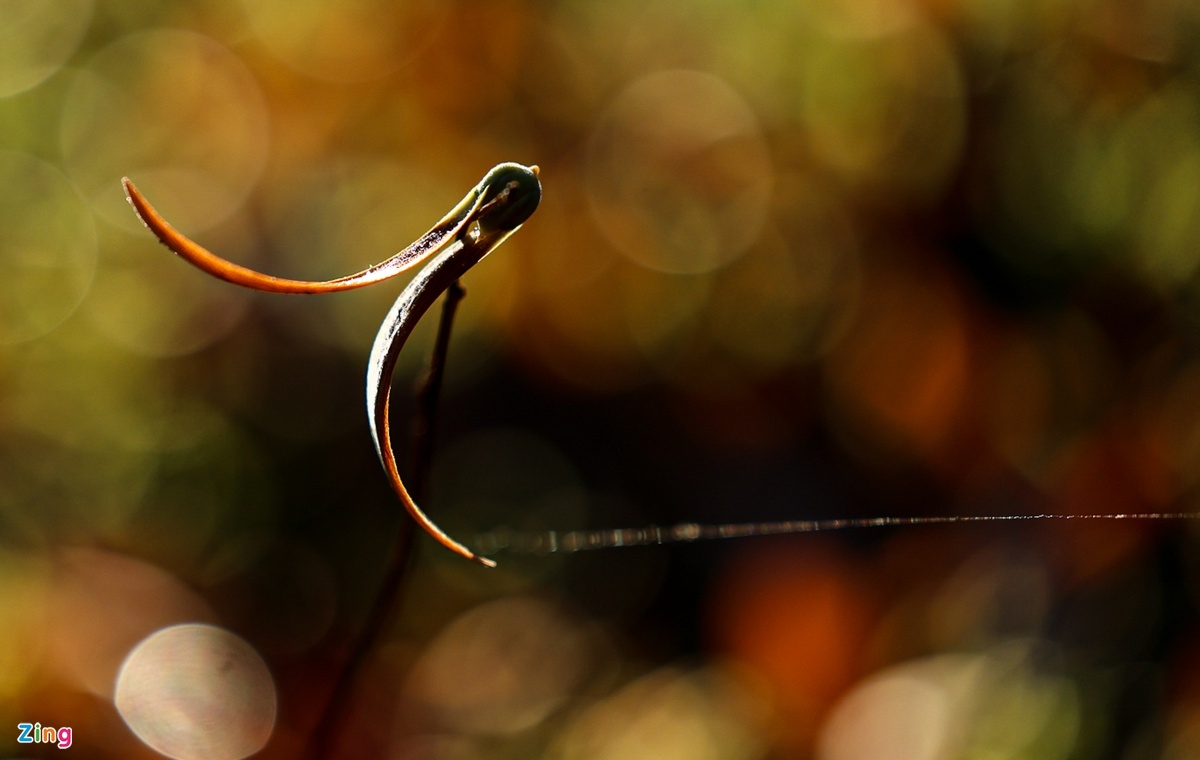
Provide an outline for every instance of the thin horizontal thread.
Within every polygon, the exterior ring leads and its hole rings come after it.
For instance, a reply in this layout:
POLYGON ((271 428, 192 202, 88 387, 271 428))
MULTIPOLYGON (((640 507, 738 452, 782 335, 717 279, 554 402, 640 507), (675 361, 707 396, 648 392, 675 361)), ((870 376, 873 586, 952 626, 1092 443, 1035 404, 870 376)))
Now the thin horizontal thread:
POLYGON ((700 541, 835 531, 840 530, 968 523, 1018 522, 1054 520, 1200 520, 1200 513, 1043 514, 1021 515, 972 515, 854 518, 704 525, 696 523, 682 523, 671 526, 648 525, 644 527, 600 530, 552 531, 529 532, 500 527, 477 536, 474 543, 477 552, 485 555, 503 551, 520 554, 570 553, 610 548, 696 542, 700 541))

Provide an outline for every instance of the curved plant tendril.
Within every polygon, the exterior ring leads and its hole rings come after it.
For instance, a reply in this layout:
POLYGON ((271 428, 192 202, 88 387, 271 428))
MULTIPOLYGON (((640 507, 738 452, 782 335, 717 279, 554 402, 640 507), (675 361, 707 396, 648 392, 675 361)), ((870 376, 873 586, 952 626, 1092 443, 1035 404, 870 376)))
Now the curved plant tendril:
POLYGON ((400 351, 418 321, 442 293, 455 284, 459 277, 507 239, 536 209, 542 196, 537 167, 505 162, 495 167, 442 220, 408 247, 388 259, 355 274, 320 282, 276 278, 225 260, 182 235, 167 223, 128 179, 123 180, 129 201, 146 226, 172 251, 212 276, 255 290, 292 294, 333 292, 361 287, 388 279, 424 261, 430 259, 397 298, 383 322, 373 344, 367 371, 367 405, 371 434, 384 470, 393 488, 413 519, 442 545, 468 559, 493 568, 495 562, 480 555, 506 550, 517 553, 573 552, 606 548, 866 528, 961 523, 1044 520, 1197 520, 1200 514, 1184 513, 1049 514, 858 518, 707 525, 688 523, 667 527, 653 525, 630 529, 529 533, 498 528, 475 538, 478 554, 447 535, 419 509, 399 474, 391 441, 388 417, 391 383, 400 351))
POLYGON ((267 275, 223 259, 176 231, 151 205, 128 178, 122 180, 127 196, 137 215, 168 249, 212 276, 254 290, 290 294, 326 293, 358 288, 386 280, 430 258, 428 262, 398 296, 382 324, 373 344, 367 371, 367 404, 371 435, 390 484, 413 519, 447 549, 486 566, 495 567, 495 562, 476 554, 444 533, 415 503, 400 476, 390 438, 388 418, 390 388, 398 356, 412 330, 431 305, 468 270, 505 241, 536 209, 542 196, 537 167, 505 162, 493 168, 443 219, 408 247, 386 260, 357 273, 327 281, 294 280, 267 275))
POLYGON ((223 259, 180 233, 163 218, 128 178, 122 179, 127 199, 145 226, 152 231, 165 246, 180 257, 214 277, 245 287, 265 292, 292 294, 306 294, 335 292, 362 287, 388 279, 410 268, 438 250, 463 231, 481 204, 482 194, 478 185, 446 216, 416 241, 395 255, 358 273, 326 281, 308 281, 283 278, 268 275, 223 259))

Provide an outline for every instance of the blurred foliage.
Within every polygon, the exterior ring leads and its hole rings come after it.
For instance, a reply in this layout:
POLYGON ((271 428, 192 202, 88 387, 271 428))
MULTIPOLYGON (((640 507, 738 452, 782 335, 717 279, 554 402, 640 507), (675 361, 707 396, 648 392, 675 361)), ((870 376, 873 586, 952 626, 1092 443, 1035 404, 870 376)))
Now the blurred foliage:
MULTIPOLYGON (((366 613, 400 516, 369 445, 361 396, 367 349, 395 288, 313 299, 259 296, 210 280, 159 248, 123 201, 119 179, 128 174, 178 228, 228 258, 280 275, 318 279, 352 272, 407 245, 501 160, 540 164, 545 193, 540 210, 504 248, 471 272, 455 332, 430 512, 456 537, 504 524, 526 530, 882 515, 1194 511, 1200 480, 1200 7, 1186 0, 998 2, 987 0, 407 0, 0 1, 0 525, 0 722, 72 727, 78 757, 157 757, 138 737, 167 735, 175 756, 242 755, 262 745, 263 716, 244 726, 202 701, 162 707, 225 722, 222 738, 198 746, 113 704, 120 665, 139 642, 172 623, 203 622, 196 644, 142 666, 133 683, 155 695, 173 657, 187 659, 196 694, 263 693, 270 685, 195 675, 225 648, 265 658, 278 694, 278 718, 263 757, 293 757, 303 750, 341 657, 366 613)), ((361 682, 345 755, 405 758, 1101 758, 1194 757, 1200 749, 1200 541, 1192 524, 1172 521, 956 526, 545 556, 502 556, 489 573, 422 543, 394 629, 361 682)), ((432 328, 425 324, 399 370, 415 378, 432 328)))

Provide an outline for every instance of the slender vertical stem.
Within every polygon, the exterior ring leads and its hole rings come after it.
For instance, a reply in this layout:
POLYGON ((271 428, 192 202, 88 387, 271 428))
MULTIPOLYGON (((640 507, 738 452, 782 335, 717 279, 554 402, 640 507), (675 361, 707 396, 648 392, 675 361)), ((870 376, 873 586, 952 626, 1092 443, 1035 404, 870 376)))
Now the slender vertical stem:
MULTIPOLYGON (((418 402, 413 427, 413 440, 411 492, 415 500, 421 501, 425 498, 434 447, 434 438, 436 415, 440 399, 450 338, 457 307, 466 294, 465 289, 456 281, 446 290, 440 320, 428 371, 418 392, 418 402)), ((412 526, 411 521, 406 521, 406 525, 412 526)))
MULTIPOLYGON (((413 521, 401 518, 390 554, 384 576, 363 628, 348 654, 309 745, 309 756, 315 760, 332 760, 344 726, 349 716, 357 674, 376 646, 401 601, 403 582, 410 564, 415 527, 413 521)), ((417 501, 423 500, 428 483, 434 445, 434 430, 450 337, 458 304, 467 293, 457 281, 445 293, 439 325, 428 370, 419 387, 413 429, 411 493, 417 501)))

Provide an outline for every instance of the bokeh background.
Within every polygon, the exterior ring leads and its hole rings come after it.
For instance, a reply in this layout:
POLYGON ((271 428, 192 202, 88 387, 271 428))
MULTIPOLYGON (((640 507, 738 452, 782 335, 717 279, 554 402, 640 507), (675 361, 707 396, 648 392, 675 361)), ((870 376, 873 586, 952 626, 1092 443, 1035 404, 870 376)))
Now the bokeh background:
MULTIPOLYGON (((172 223, 226 257, 285 277, 334 278, 384 258, 419 236, 500 160, 540 165, 545 197, 526 227, 469 274, 450 357, 428 512, 462 539, 501 525, 519 531, 835 517, 1194 511, 1200 471, 1200 7, 1188 0, 57 0, 2 0, 0 11, 0 745, 7 756, 58 757, 56 746, 16 744, 18 721, 72 728, 74 756, 96 758, 300 756, 378 585, 401 516, 368 441, 363 399, 365 356, 398 284, 318 298, 263 296, 214 281, 162 250, 125 205, 119 179, 130 175, 172 223)), ((948 760, 952 758, 1131 759, 1200 757, 1200 532, 1177 520, 954 525, 547 555, 498 554, 499 570, 482 570, 419 538, 397 615, 359 680, 340 756, 426 759, 948 760)), ((402 357, 395 401, 399 449, 433 328, 426 323, 402 357)))

